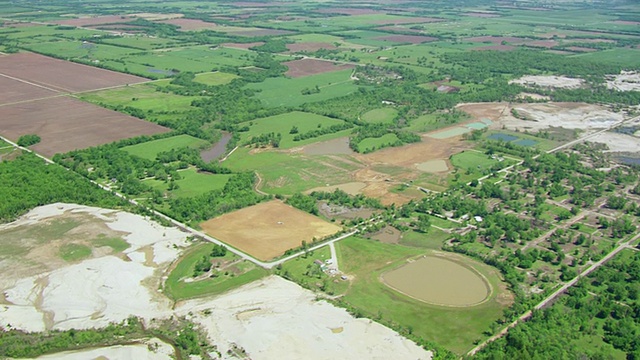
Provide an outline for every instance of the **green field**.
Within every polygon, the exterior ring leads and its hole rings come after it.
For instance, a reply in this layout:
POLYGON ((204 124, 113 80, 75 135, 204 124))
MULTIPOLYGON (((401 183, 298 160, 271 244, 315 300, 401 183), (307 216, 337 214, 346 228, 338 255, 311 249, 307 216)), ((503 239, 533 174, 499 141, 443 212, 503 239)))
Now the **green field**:
POLYGON ((451 156, 451 162, 454 166, 464 170, 471 171, 478 171, 480 172, 488 169, 499 161, 490 157, 492 156, 479 152, 471 151, 464 151, 462 152, 451 156))
MULTIPOLYGON (((164 289, 164 293, 171 298, 175 300, 181 300, 209 295, 220 294, 229 290, 261 278, 267 275, 268 271, 256 266, 250 262, 244 261, 235 265, 231 269, 216 271, 218 276, 214 278, 209 277, 202 280, 190 282, 185 282, 184 279, 192 278, 195 265, 202 257, 210 254, 214 245, 208 243, 194 246, 179 259, 176 266, 171 271, 165 283, 164 289)), ((239 259, 235 254, 228 252, 224 259, 226 261, 239 259)))
POLYGON ((92 252, 91 248, 85 245, 73 243, 68 243, 70 244, 65 244, 60 247, 59 251, 60 257, 64 260, 68 262, 78 261, 87 258, 91 256, 92 252))
POLYGON ((262 178, 261 190, 271 194, 278 194, 289 195, 329 184, 340 184, 345 182, 345 178, 349 177, 356 167, 347 163, 337 161, 327 156, 308 156, 298 153, 290 153, 271 151, 262 151, 250 153, 251 149, 244 147, 237 150, 222 164, 234 171, 256 171, 262 178))
POLYGON ((241 142, 247 141, 253 137, 263 134, 274 133, 280 133, 282 137, 279 148, 286 149, 304 145, 315 142, 346 136, 351 130, 349 129, 334 133, 298 141, 293 140, 295 136, 301 134, 335 125, 345 124, 343 121, 315 114, 295 111, 289 113, 258 119, 248 122, 243 123, 239 126, 249 125, 249 131, 241 133, 241 142), (293 127, 298 127, 298 134, 289 134, 293 127))
POLYGON ((396 109, 392 108, 381 108, 377 109, 373 109, 361 115, 361 120, 368 123, 392 123, 394 119, 398 113, 396 109))
POLYGON ((219 72, 213 72, 211 73, 207 73, 197 74, 194 80, 196 82, 211 86, 224 85, 239 77, 237 75, 219 72))
POLYGON ((379 279, 381 274, 405 263, 406 259, 424 254, 426 250, 377 242, 351 237, 336 243, 339 250, 339 262, 341 270, 346 274, 356 276, 342 300, 344 304, 367 317, 377 319, 384 324, 391 323, 402 329, 410 329, 413 335, 439 344, 459 354, 463 353, 472 348, 475 341, 484 337, 483 332, 489 329, 490 325, 501 316, 506 304, 501 304, 498 300, 498 294, 506 294, 497 272, 493 268, 464 257, 457 258, 480 272, 491 284, 493 292, 487 301, 479 305, 465 308, 453 308, 429 305, 400 294, 383 284, 379 279))
POLYGON ((614 63, 633 68, 638 66, 638 59, 640 59, 640 49, 616 48, 613 49, 577 55, 573 57, 578 57, 582 59, 606 63, 614 63))
POLYGON ((359 151, 364 153, 374 151, 394 144, 399 141, 397 135, 393 133, 389 133, 391 134, 386 134, 381 137, 377 138, 367 138, 362 140, 358 145, 359 151))
POLYGON ((179 171, 180 179, 175 181, 176 188, 168 191, 170 183, 153 179, 146 180, 145 182, 154 188, 164 192, 169 191, 172 197, 190 197, 195 196, 214 190, 223 189, 232 174, 212 174, 199 172, 191 167, 190 169, 179 171))
POLYGON ((129 154, 151 160, 155 160, 158 153, 175 149, 186 147, 198 148, 207 144, 206 141, 184 134, 146 142, 121 148, 123 150, 128 152, 129 154))
POLYGON ((156 91, 156 87, 151 84, 143 84, 139 85, 129 86, 95 92, 81 94, 80 99, 100 105, 105 105, 114 107, 119 106, 130 106, 144 111, 163 112, 188 111, 192 109, 191 102, 200 98, 193 96, 184 96, 156 91))
POLYGON ((247 85, 248 88, 261 91, 255 95, 259 99, 268 107, 291 106, 299 106, 305 103, 325 100, 350 94, 358 88, 350 78, 352 70, 342 70, 298 78, 270 78, 261 83, 247 85), (320 90, 319 93, 304 95, 302 93, 304 89, 314 89, 317 85, 320 90))

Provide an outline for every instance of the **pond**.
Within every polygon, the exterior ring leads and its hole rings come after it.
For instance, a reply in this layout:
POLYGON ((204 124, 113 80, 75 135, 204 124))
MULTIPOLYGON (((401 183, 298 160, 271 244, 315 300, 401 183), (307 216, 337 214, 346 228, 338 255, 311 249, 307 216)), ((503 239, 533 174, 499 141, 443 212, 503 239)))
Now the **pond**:
POLYGON ((476 305, 483 302, 490 295, 491 289, 486 279, 475 270, 454 260, 438 256, 425 256, 382 275, 382 279, 385 284, 393 289, 413 298, 427 303, 444 306, 463 307, 476 305))

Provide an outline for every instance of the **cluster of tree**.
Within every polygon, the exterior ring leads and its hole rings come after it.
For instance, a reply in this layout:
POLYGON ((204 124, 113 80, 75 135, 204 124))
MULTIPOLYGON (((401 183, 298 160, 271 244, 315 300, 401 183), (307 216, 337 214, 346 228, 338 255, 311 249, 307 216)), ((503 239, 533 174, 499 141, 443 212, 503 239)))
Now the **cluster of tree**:
POLYGON ((179 221, 189 223, 195 223, 207 220, 227 212, 253 205, 268 198, 257 194, 253 190, 255 175, 252 173, 240 173, 232 176, 221 190, 215 190, 195 197, 171 199, 168 201, 169 205, 168 209, 162 210, 168 215, 179 221))
POLYGON ((319 201, 325 201, 330 204, 334 204, 344 206, 353 209, 365 208, 378 209, 383 209, 384 207, 378 199, 368 197, 362 194, 350 195, 341 189, 337 189, 332 192, 322 192, 314 191, 309 195, 319 201))
POLYGON ((640 313, 638 305, 640 290, 637 283, 640 279, 640 253, 636 252, 632 254, 621 254, 572 288, 552 306, 544 310, 534 312, 532 318, 510 330, 506 336, 491 343, 475 356, 480 359, 543 358, 599 358, 603 359, 610 358, 613 348, 624 351, 627 359, 640 359, 640 342, 637 337, 640 332, 640 313), (586 338, 597 339, 600 345, 586 349, 580 345, 586 338))
POLYGON ((262 134, 252 137, 245 142, 245 145, 251 145, 257 147, 264 147, 271 146, 278 149, 283 134, 279 133, 269 132, 271 133, 262 134))
POLYGON ((17 143, 19 146, 26 147, 37 144, 41 141, 41 137, 35 134, 26 134, 28 135, 23 135, 18 138, 17 143))
POLYGON ((371 124, 365 124, 355 129, 354 133, 350 138, 350 148, 357 152, 367 152, 373 149, 360 149, 360 143, 367 138, 379 138, 387 134, 395 134, 397 138, 395 142, 381 145, 382 147, 391 146, 401 146, 408 143, 421 142, 421 137, 414 133, 398 129, 391 125, 382 123, 375 123, 371 124))
POLYGON ((134 210, 126 201, 120 199, 92 184, 81 176, 54 164, 47 164, 41 159, 30 153, 24 153, 13 160, 0 162, 0 198, 4 199, 0 203, 0 222, 6 222, 11 221, 34 207, 57 202, 64 202, 112 208, 125 208, 129 210, 134 210))
POLYGON ((306 132, 298 134, 294 136, 293 141, 300 141, 312 138, 319 137, 323 135, 335 133, 340 131, 349 129, 355 126, 351 123, 346 122, 341 124, 335 124, 328 127, 324 127, 306 132))
POLYGON ((316 199, 312 196, 299 193, 295 193, 295 194, 288 198, 287 197, 286 203, 296 208, 314 215, 318 215, 318 209, 316 199))
POLYGON ((288 51, 286 44, 290 42, 283 39, 277 39, 269 38, 264 44, 252 47, 249 49, 260 52, 275 53, 279 53, 288 51))

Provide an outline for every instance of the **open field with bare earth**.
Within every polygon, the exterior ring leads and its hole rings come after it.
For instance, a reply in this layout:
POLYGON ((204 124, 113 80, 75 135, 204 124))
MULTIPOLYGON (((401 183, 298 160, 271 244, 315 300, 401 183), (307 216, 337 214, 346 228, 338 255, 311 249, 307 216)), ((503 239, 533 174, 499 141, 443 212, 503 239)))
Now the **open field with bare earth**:
POLYGON ((170 131, 168 128, 111 110, 106 109, 65 96, 7 105, 0 107, 0 125, 1 133, 14 142, 21 136, 27 134, 37 134, 42 138, 41 142, 31 147, 35 151, 50 157, 57 153, 62 153, 77 149, 100 145, 127 138, 143 135, 151 135, 170 131))
POLYGON ((479 51, 511 51, 516 49, 516 47, 515 46, 507 45, 491 45, 493 46, 489 46, 472 48, 472 50, 479 51))
POLYGON ((249 37, 272 36, 290 35, 296 32, 286 30, 268 29, 264 29, 242 30, 236 30, 227 32, 232 35, 249 37))
POLYGON ((566 89, 578 89, 584 84, 584 80, 562 76, 531 75, 527 75, 517 79, 509 81, 510 84, 518 84, 531 87, 532 86, 547 87, 551 88, 566 89))
POLYGON ((602 143, 608 146, 608 150, 605 150, 605 152, 622 152, 627 153, 640 152, 640 137, 625 134, 610 132, 604 132, 589 139, 590 142, 602 143))
POLYGON ((57 91, 36 86, 13 79, 2 76, 0 76, 0 105, 43 98, 45 97, 54 96, 59 93, 57 91))
POLYGON ((354 68, 354 65, 339 64, 329 61, 310 59, 303 59, 299 60, 295 60, 282 63, 290 69, 285 74, 287 76, 295 78, 324 73, 354 68))
MULTIPOLYGON (((120 322, 133 314, 148 321, 176 316, 185 317, 202 326, 210 341, 223 354, 236 346, 242 347, 252 359, 273 359, 302 358, 308 359, 353 358, 431 359, 432 354, 388 328, 368 319, 356 319, 345 310, 316 299, 316 294, 280 277, 273 276, 262 279, 222 295, 174 303, 158 290, 164 273, 189 244, 186 234, 175 228, 164 227, 141 216, 119 211, 69 204, 58 203, 36 208, 13 223, 0 225, 0 267, 3 271, 0 286, 0 323, 11 324, 11 328, 29 331, 99 328, 111 322, 120 322), (69 244, 86 247, 86 257, 67 261, 60 259, 62 249, 69 244), (52 246, 40 246, 44 241, 52 246)), ((158 339, 134 339, 130 344, 64 352, 46 355, 42 359, 132 358, 165 360, 175 356, 172 347, 158 339)), ((228 360, 234 356, 222 356, 228 360)))
POLYGON ((111 71, 57 59, 33 53, 18 53, 0 57, 0 74, 56 90, 67 92, 76 92, 92 90, 147 81, 147 79, 140 77, 111 71))
POLYGON ((621 74, 610 76, 607 81, 607 88, 622 91, 640 91, 640 73, 636 72, 624 72, 624 70, 621 74))
MULTIPOLYGON (((247 352, 247 357, 258 360, 277 359, 371 359, 431 360, 432 354, 380 324, 364 318, 355 319, 343 309, 337 308, 325 301, 317 301, 315 294, 279 277, 271 276, 237 289, 212 300, 192 300, 179 305, 175 311, 182 313, 193 313, 191 319, 204 327, 212 340, 216 343, 221 343, 220 339, 231 339, 247 352)), ((219 344, 219 350, 224 354, 231 344, 219 344)))
POLYGON ((229 213, 207 221, 201 224, 202 229, 208 234, 261 260, 269 260, 281 255, 287 250, 300 247, 303 240, 310 244, 314 238, 322 238, 336 233, 342 229, 340 227, 278 201, 274 200, 229 213))
POLYGON ((130 16, 110 15, 104 16, 86 17, 64 20, 57 20, 53 22, 60 25, 67 25, 72 26, 83 27, 99 25, 108 24, 128 22, 136 19, 130 16))
POLYGON ((286 44, 286 47, 292 52, 301 52, 303 51, 314 52, 321 49, 332 50, 338 49, 335 45, 329 43, 319 42, 305 42, 303 43, 286 44))
POLYGON ((219 25, 213 23, 195 19, 175 18, 174 19, 162 20, 156 22, 178 26, 180 31, 194 31, 219 28, 219 25))

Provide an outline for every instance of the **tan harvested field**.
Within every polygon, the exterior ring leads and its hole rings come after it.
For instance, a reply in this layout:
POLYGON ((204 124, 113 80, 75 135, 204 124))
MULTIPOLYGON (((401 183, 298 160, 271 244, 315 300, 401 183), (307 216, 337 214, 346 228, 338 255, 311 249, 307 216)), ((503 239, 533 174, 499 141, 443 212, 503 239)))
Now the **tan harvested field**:
POLYGON ((147 79, 140 77, 92 67, 87 65, 79 64, 32 53, 18 53, 0 57, 0 74, 12 77, 52 89, 67 92, 76 92, 92 90, 147 81, 147 79))
POLYGON ((341 65, 328 61, 312 59, 301 59, 282 63, 289 68, 285 75, 295 78, 323 73, 336 71, 355 68, 353 65, 347 65, 343 64, 341 65))
POLYGON ((482 18, 491 18, 500 17, 500 14, 495 13, 475 12, 469 12, 471 13, 466 13, 462 15, 473 17, 482 18))
POLYGON ((449 166, 446 160, 440 159, 436 159, 434 160, 430 160, 416 165, 416 168, 419 170, 430 173, 434 173, 449 172, 449 166))
POLYGON ((429 42, 437 40, 437 38, 427 36, 409 35, 391 35, 375 38, 376 40, 389 41, 402 43, 421 44, 419 43, 429 42))
POLYGON ((321 42, 305 42, 303 43, 286 44, 286 47, 292 52, 301 52, 303 51, 314 52, 321 49, 334 50, 338 48, 334 45, 329 43, 321 42))
POLYGON ((300 247, 303 240, 310 244, 314 237, 321 238, 334 234, 342 229, 338 226, 285 204, 277 199, 229 213, 207 221, 201 224, 202 229, 208 234, 261 260, 269 260, 282 255, 289 249, 300 247))
POLYGON ((51 96, 55 96, 58 92, 53 90, 40 87, 29 84, 13 79, 2 76, 0 76, 0 105, 2 105, 17 102, 32 100, 51 96))
POLYGON ((120 23, 127 22, 135 20, 135 18, 129 16, 111 15, 106 16, 88 17, 72 19, 64 20, 57 20, 53 22, 60 25, 66 25, 82 27, 98 25, 107 24, 120 23))
POLYGON ((0 133, 15 142, 21 135, 30 134, 36 134, 43 138, 41 142, 31 147, 35 151, 50 157, 57 153, 62 153, 77 149, 100 145, 127 138, 143 135, 151 135, 171 131, 165 127, 72 98, 64 96, 0 106, 0 133))
POLYGON ((178 26, 180 31, 193 31, 209 29, 215 29, 219 27, 217 24, 194 19, 174 18, 175 19, 162 20, 156 22, 178 26))

